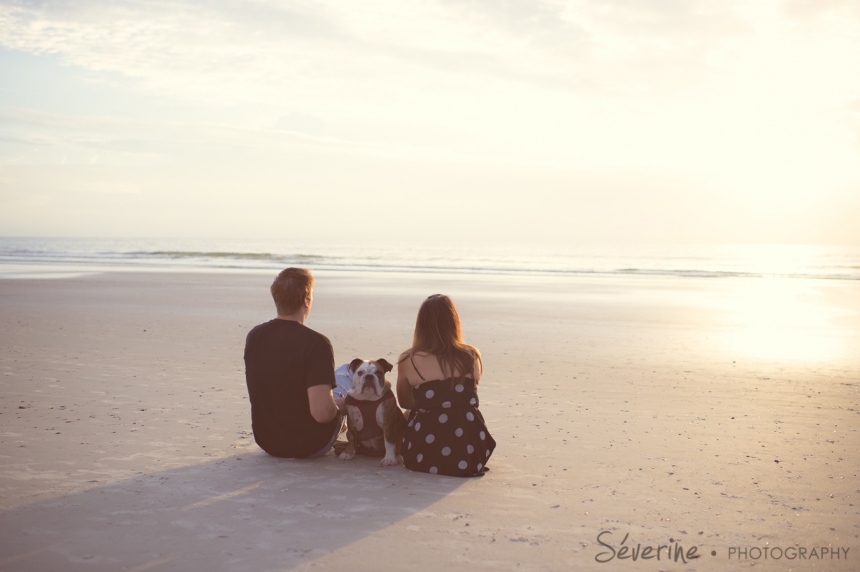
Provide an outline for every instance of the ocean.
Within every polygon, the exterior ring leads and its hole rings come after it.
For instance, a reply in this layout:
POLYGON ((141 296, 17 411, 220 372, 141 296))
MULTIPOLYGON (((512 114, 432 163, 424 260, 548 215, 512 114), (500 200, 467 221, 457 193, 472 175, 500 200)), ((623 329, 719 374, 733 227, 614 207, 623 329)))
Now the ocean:
POLYGON ((860 249, 842 246, 787 245, 638 245, 618 246, 511 243, 476 244, 472 243, 387 241, 315 242, 283 240, 248 240, 169 238, 64 238, 0 237, 0 278, 41 278, 64 277, 108 271, 215 272, 272 273, 289 266, 303 266, 318 271, 336 271, 354 273, 416 273, 543 276, 601 275, 606 276, 672 276, 682 278, 761 278, 860 280, 860 249))

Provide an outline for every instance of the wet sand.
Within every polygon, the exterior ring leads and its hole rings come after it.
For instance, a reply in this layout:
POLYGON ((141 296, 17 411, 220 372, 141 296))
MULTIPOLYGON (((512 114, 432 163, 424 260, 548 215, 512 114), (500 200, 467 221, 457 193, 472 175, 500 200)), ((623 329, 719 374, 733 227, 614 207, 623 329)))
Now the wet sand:
POLYGON ((498 445, 484 478, 463 480, 380 467, 377 459, 296 461, 270 458, 253 444, 241 354, 247 330, 273 316, 266 275, 113 273, 55 280, 0 280, 0 570, 137 570, 438 569, 856 570, 860 561, 860 437, 860 287, 848 281, 578 277, 565 279, 319 274, 309 326, 331 337, 338 364, 359 357, 392 359, 410 343, 415 312, 426 294, 450 293, 461 308, 465 336, 485 354, 480 408, 498 445), (641 559, 662 545, 688 552, 694 546, 699 559, 641 559), (642 545, 636 562, 613 555, 601 540, 613 547, 642 545))

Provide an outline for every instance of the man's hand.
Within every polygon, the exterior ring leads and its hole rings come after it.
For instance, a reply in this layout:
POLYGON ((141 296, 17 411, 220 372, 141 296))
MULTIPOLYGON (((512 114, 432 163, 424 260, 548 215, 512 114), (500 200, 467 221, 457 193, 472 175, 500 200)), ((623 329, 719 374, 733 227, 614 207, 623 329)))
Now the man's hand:
POLYGON ((342 416, 346 415, 345 402, 345 398, 334 398, 334 401, 336 406, 338 410, 338 414, 342 416))

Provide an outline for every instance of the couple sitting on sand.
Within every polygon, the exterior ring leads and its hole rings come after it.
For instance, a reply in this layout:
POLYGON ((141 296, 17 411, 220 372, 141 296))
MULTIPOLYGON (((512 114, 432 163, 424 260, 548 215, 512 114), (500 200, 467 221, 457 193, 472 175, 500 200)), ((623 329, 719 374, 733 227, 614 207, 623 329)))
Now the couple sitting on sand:
MULTIPOLYGON (((253 328, 247 337, 244 355, 254 437, 260 447, 273 456, 293 458, 319 458, 333 447, 343 425, 344 396, 350 385, 337 383, 332 346, 329 339, 302 324, 311 311, 314 278, 307 269, 289 268, 278 274, 270 289, 277 309, 277 318, 253 328)), ((480 352, 463 341, 459 317, 453 302, 445 295, 432 295, 424 301, 418 313, 412 346, 401 354, 397 363, 397 397, 401 406, 409 410, 401 450, 405 466, 411 470, 455 476, 475 476, 483 473, 495 446, 478 409, 477 385, 482 373, 480 352)))

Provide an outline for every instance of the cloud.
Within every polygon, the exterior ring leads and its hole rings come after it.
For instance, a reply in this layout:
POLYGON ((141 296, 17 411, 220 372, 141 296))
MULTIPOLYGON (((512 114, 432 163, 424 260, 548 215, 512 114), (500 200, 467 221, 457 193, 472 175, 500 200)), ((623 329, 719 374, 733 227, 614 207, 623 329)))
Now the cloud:
MULTIPOLYGON (((365 4, 231 1, 154 3, 149 2, 82 0, 74 2, 19 2, 0 5, 0 43, 10 49, 39 54, 58 54, 68 64, 98 71, 117 72, 139 81, 143 89, 216 106, 253 103, 269 105, 276 94, 287 93, 299 108, 347 89, 358 98, 379 96, 379 90, 409 88, 398 77, 414 77, 415 68, 435 73, 482 76, 572 91, 613 91, 633 84, 656 85, 670 77, 694 79, 709 53, 745 28, 730 2, 680 1, 578 0, 564 3, 541 0, 477 0, 426 5, 412 2, 381 6, 372 20, 362 16, 365 4)), ((417 85, 434 80, 423 77, 417 85)))
POLYGON ((854 138, 854 143, 856 147, 860 148, 860 99, 857 99, 844 107, 845 114, 849 129, 853 132, 854 138))
MULTIPOLYGON (((93 163, 92 158, 98 156, 98 163, 115 165, 198 164, 211 162, 264 161, 300 152, 337 157, 342 156, 453 161, 465 159, 461 154, 428 147, 402 144, 383 144, 323 135, 325 124, 317 118, 295 112, 282 116, 273 128, 252 128, 220 123, 140 120, 121 117, 69 116, 28 109, 0 108, 0 120, 6 131, 0 142, 42 150, 56 158, 55 164, 72 164, 93 163)), ((30 163, 19 156, 5 156, 0 165, 30 163)), ((37 163, 44 161, 44 153, 32 159, 37 163)), ((476 155, 473 160, 491 160, 476 155)))
POLYGON ((310 57, 304 51, 308 44, 337 42, 345 37, 333 24, 311 9, 283 7, 260 3, 240 4, 228 1, 158 3, 125 1, 105 2, 84 0, 80 2, 59 3, 53 2, 19 3, 0 7, 0 41, 8 48, 38 54, 59 54, 65 63, 92 70, 118 72, 139 82, 140 86, 149 91, 198 101, 206 105, 218 106, 238 101, 257 100, 267 92, 267 87, 283 85, 311 67, 318 66, 332 57, 323 50, 310 57))
POLYGON ((292 112, 280 117, 275 125, 275 129, 318 135, 324 133, 326 125, 320 118, 295 112, 292 112))
POLYGON ((448 8, 450 18, 471 18, 478 29, 495 29, 515 38, 523 38, 533 47, 572 54, 584 47, 583 42, 587 34, 581 26, 574 22, 565 18, 565 7, 562 3, 539 0, 528 1, 518 0, 442 0, 442 4, 448 8))
POLYGON ((558 78, 580 77, 580 82, 559 81, 559 86, 601 91, 619 91, 635 86, 659 89, 663 83, 693 83, 707 68, 707 56, 738 36, 749 33, 750 26, 737 11, 738 1, 619 0, 575 0, 567 2, 555 2, 544 0, 442 0, 454 15, 470 18, 485 35, 501 34, 499 44, 520 38, 526 43, 521 65, 525 69, 538 63, 539 68, 550 55, 553 67, 547 73, 558 78))
POLYGON ((860 20, 860 4, 854 0, 787 0, 784 4, 784 10, 790 16, 796 19, 818 18, 828 16, 846 17, 860 20))
MULTIPOLYGON (((571 55, 586 42, 594 43, 607 42, 617 43, 623 39, 637 50, 645 41, 658 42, 665 45, 694 38, 704 46, 711 45, 714 41, 746 31, 742 16, 737 13, 738 2, 734 0, 719 2, 710 0, 573 0, 566 2, 539 0, 440 0, 456 14, 471 15, 485 26, 503 29, 511 35, 527 37, 534 45, 548 49, 567 51, 571 55)), ((685 45, 679 45, 678 49, 689 48, 685 45)))

